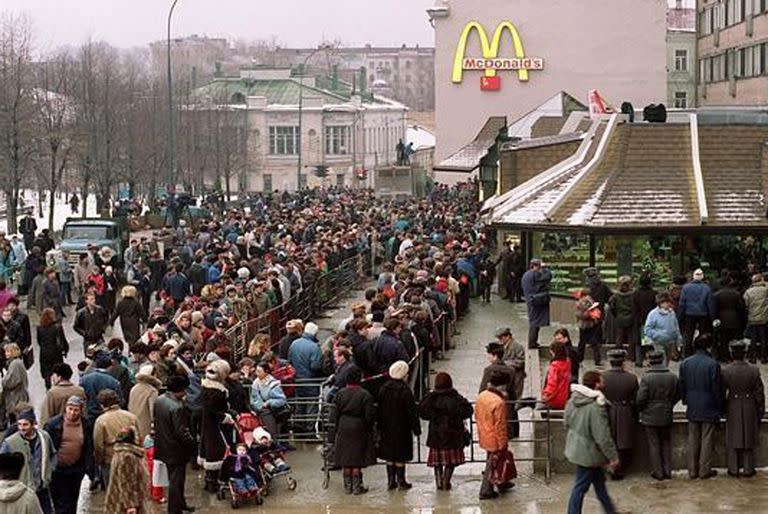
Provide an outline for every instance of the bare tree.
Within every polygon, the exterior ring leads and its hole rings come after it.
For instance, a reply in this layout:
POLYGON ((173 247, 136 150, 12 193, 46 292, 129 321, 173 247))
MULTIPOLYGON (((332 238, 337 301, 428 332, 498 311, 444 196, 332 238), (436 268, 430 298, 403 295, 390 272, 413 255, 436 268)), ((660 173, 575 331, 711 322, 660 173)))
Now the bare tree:
POLYGON ((32 58, 33 34, 31 23, 27 17, 3 13, 0 17, 0 175, 3 181, 2 188, 6 196, 7 212, 7 228, 10 233, 15 233, 17 229, 17 211, 19 194, 23 179, 30 167, 35 150, 36 116, 34 101, 32 93, 34 76, 32 58))

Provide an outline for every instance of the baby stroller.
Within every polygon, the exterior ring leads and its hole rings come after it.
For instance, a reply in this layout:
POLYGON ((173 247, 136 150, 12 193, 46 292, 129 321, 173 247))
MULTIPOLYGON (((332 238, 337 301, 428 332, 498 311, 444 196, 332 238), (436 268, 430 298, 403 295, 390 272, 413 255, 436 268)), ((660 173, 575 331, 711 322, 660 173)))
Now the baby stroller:
POLYGON ((235 436, 237 440, 234 453, 230 453, 225 459, 219 477, 219 488, 217 492, 217 499, 222 500, 230 497, 232 509, 236 509, 248 501, 253 501, 258 505, 262 505, 266 481, 259 462, 248 455, 248 449, 252 442, 253 429, 260 426, 260 421, 256 415, 245 413, 237 416, 235 426, 235 436))
POLYGON ((249 455, 251 455, 253 462, 260 465, 261 472, 265 480, 262 493, 266 497, 269 493, 269 489, 272 481, 281 477, 285 477, 288 489, 292 491, 296 489, 297 485, 297 481, 293 478, 290 466, 284 461, 283 456, 287 449, 285 446, 273 441, 269 432, 262 427, 258 427, 252 433, 253 441, 250 447, 249 455))

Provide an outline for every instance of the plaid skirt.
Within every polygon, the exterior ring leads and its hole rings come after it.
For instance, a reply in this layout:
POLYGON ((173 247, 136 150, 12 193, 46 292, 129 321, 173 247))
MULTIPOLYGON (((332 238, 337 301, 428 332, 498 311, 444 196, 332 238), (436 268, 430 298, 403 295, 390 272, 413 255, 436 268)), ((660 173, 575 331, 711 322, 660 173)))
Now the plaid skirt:
POLYGON ((450 465, 451 466, 457 466, 465 463, 465 458, 464 449, 436 449, 430 448, 428 454, 427 464, 429 467, 450 465))

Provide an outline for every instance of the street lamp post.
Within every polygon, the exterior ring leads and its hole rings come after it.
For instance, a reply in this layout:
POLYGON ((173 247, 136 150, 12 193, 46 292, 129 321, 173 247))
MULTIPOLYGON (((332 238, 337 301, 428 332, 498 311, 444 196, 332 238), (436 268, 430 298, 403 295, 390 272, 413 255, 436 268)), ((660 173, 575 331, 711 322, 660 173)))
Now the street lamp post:
POLYGON ((174 10, 178 0, 174 0, 169 10, 167 21, 167 115, 166 138, 166 185, 170 186, 173 182, 174 152, 173 102, 172 79, 171 50, 171 23, 174 10))
POLYGON ((329 47, 325 45, 322 45, 311 51, 304 60, 300 71, 299 86, 300 84, 298 107, 298 147, 297 170, 297 192, 300 187, 300 183, 302 160, 302 145, 303 141, 302 132, 303 95, 303 79, 308 61, 318 52, 327 50, 329 47))

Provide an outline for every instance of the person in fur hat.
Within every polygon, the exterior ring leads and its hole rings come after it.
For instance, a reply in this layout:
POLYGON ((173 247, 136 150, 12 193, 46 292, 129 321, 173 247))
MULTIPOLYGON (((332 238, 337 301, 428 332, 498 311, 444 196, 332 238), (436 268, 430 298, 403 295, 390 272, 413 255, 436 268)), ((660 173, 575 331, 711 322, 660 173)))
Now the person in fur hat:
POLYGON ((200 443, 198 461, 205 471, 205 489, 210 492, 216 492, 218 473, 222 466, 227 449, 227 443, 222 431, 222 425, 233 425, 233 420, 229 413, 228 391, 225 382, 231 371, 228 362, 220 359, 212 362, 206 367, 205 377, 202 381, 200 397, 201 414, 200 443))
POLYGON ((136 435, 133 428, 123 428, 116 438, 108 488, 105 503, 105 512, 118 513, 151 514, 152 508, 149 499, 149 482, 148 475, 144 462, 144 453, 142 447, 136 443, 136 435))

